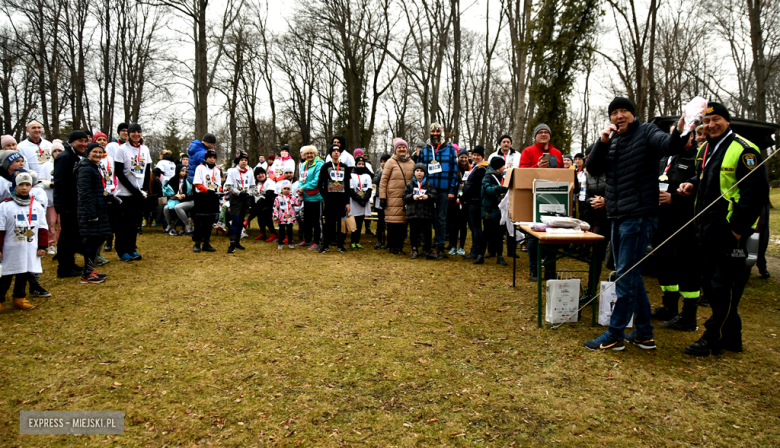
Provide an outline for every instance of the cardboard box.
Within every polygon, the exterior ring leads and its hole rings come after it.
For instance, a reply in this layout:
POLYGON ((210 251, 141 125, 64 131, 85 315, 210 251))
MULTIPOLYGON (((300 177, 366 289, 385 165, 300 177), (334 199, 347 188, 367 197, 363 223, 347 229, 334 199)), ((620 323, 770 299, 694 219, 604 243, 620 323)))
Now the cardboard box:
POLYGON ((533 222, 533 185, 535 179, 541 179, 553 181, 569 182, 570 186, 570 194, 574 191, 575 181, 575 170, 559 168, 512 168, 507 171, 505 178, 509 181, 504 183, 510 188, 507 193, 509 196, 509 213, 510 219, 514 222, 533 222))

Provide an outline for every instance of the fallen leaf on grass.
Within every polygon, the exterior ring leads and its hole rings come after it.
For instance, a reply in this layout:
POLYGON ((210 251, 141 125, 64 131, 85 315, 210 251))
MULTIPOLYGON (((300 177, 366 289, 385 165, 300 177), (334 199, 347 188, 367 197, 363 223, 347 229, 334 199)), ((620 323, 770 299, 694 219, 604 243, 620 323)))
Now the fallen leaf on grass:
POLYGON ((408 422, 404 422, 403 425, 404 427, 408 427, 409 428, 413 427, 413 424, 408 422))
POLYGON ((426 423, 434 423, 439 421, 439 419, 437 418, 432 418, 428 420, 427 419, 426 423))
POLYGON ((114 382, 109 388, 111 389, 115 389, 121 386, 122 386, 122 384, 118 382, 114 382))
POLYGON ((419 363, 426 364, 427 362, 427 361, 421 358, 419 359, 418 360, 419 363))

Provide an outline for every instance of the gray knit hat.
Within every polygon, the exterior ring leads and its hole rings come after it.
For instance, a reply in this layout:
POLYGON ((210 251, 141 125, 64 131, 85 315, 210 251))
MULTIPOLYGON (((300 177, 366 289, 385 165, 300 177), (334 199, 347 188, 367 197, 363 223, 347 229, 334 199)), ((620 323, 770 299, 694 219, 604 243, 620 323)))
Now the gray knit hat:
POLYGON ((425 164, 421 163, 418 163, 414 165, 414 167, 413 172, 419 169, 421 170, 425 173, 426 177, 428 173, 427 171, 427 167, 425 164))
POLYGON ((533 135, 534 139, 535 138, 539 131, 544 130, 549 131, 547 132, 551 134, 551 130, 549 126, 547 124, 541 123, 534 128, 533 135))
POLYGON ((3 170, 8 171, 11 163, 15 160, 23 157, 19 151, 13 150, 4 150, 0 152, 0 166, 3 170))

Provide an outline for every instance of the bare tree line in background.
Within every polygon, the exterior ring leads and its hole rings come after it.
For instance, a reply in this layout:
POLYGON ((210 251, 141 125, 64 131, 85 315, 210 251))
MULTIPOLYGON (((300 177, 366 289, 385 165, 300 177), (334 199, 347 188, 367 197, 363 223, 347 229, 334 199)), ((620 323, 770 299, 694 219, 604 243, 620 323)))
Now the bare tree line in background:
POLYGON ((147 134, 155 152, 166 147, 180 153, 190 139, 209 131, 217 133, 225 157, 245 149, 252 157, 269 153, 288 142, 296 155, 300 146, 314 143, 323 147, 330 135, 345 134, 351 148, 361 147, 374 157, 390 149, 392 135, 416 142, 425 139, 430 122, 443 123, 448 139, 468 148, 480 144, 493 151, 498 135, 511 134, 518 149, 531 142, 529 130, 542 121, 553 127, 554 144, 566 152, 585 149, 606 121, 606 112, 590 104, 606 104, 608 94, 631 97, 641 118, 678 114, 685 103, 696 94, 727 103, 735 116, 780 122, 780 5, 756 0, 717 0, 714 8, 689 0, 676 5, 660 0, 485 0, 478 4, 449 0, 297 0, 285 15, 286 27, 270 26, 265 0, 227 0, 214 7, 208 0, 0 0, 5 20, 0 30, 0 96, 2 133, 22 138, 27 121, 39 119, 48 138, 58 138, 75 128, 97 129, 112 135, 118 121, 139 121, 156 132, 147 134), (465 16, 473 28, 477 16, 483 25, 470 29, 463 26, 465 16))

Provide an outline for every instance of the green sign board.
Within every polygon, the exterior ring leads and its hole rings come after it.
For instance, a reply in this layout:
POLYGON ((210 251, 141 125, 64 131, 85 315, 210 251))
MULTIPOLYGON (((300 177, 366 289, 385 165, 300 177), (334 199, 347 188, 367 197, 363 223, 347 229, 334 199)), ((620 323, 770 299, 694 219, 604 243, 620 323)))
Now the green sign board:
POLYGON ((569 188, 570 184, 567 182, 558 182, 538 179, 534 181, 533 192, 534 222, 541 222, 541 216, 570 216, 570 202, 569 188))

